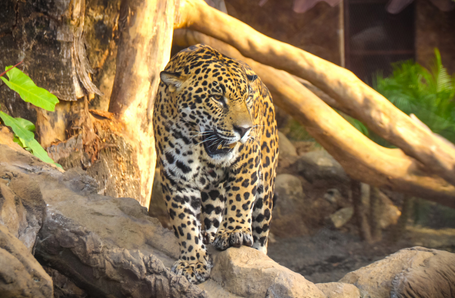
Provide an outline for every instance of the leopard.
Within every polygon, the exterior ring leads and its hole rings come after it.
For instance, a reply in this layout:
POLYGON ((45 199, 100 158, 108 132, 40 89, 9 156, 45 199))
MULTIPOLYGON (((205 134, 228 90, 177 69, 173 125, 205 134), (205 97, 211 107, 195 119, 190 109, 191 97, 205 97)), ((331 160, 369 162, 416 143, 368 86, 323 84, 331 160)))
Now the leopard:
POLYGON ((266 254, 273 207, 275 199, 274 192, 278 153, 278 136, 275 111, 270 92, 258 76, 246 63, 226 56, 209 46, 198 44, 182 50, 172 57, 160 75, 160 82, 155 100, 153 121, 157 159, 164 199, 172 227, 179 244, 180 256, 171 269, 175 274, 184 276, 192 283, 201 283, 209 278, 213 262, 207 251, 209 244, 221 251, 231 247, 249 246, 266 254))

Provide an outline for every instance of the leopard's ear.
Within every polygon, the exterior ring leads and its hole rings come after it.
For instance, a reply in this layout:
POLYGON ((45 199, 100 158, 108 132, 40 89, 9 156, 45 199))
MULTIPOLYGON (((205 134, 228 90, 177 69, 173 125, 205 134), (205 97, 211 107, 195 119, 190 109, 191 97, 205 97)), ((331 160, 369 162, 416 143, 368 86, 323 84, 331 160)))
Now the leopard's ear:
POLYGON ((163 71, 160 73, 160 77, 163 83, 164 83, 168 86, 169 86, 170 91, 172 92, 174 91, 182 85, 185 80, 181 75, 180 73, 174 73, 163 71))

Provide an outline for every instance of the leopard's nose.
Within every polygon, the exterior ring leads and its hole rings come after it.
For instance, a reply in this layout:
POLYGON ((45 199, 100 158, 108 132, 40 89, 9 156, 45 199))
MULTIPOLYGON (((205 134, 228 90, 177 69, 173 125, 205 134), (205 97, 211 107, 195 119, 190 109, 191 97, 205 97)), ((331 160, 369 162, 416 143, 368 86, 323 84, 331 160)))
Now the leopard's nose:
POLYGON ((241 140, 244 136, 248 131, 251 127, 252 126, 241 126, 233 125, 233 128, 235 132, 239 133, 241 140))

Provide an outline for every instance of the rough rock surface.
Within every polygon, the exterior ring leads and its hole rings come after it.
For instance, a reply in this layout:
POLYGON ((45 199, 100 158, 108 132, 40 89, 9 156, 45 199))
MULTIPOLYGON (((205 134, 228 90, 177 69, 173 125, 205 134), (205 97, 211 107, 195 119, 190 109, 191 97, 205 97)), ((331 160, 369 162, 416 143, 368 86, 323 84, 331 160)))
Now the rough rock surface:
MULTIPOLYGON (((35 243, 35 256, 42 264, 59 272, 73 282, 82 290, 79 294, 83 297, 85 293, 90 297, 220 297, 232 298, 241 297, 290 297, 325 297, 313 283, 307 281, 300 275, 279 265, 263 254, 251 248, 231 248, 224 252, 210 251, 214 254, 215 266, 210 280, 198 286, 191 284, 184 278, 173 274, 169 269, 179 254, 176 238, 171 231, 162 227, 157 219, 149 217, 145 208, 141 207, 138 202, 130 198, 115 198, 98 195, 96 181, 78 170, 70 170, 63 173, 54 167, 40 161, 22 149, 16 151, 7 146, 0 144, 0 171, 4 177, 8 177, 7 191, 12 191, 12 186, 24 180, 22 194, 16 196, 21 199, 28 193, 27 188, 29 184, 36 188, 36 197, 42 198, 45 203, 44 209, 45 215, 35 243)), ((59 274, 52 274, 58 285, 59 274)))
POLYGON ((27 248, 30 253, 34 245, 37 234, 42 225, 45 209, 45 205, 39 187, 36 182, 30 179, 25 175, 18 172, 13 174, 8 172, 0 172, 0 223, 6 226, 11 233, 21 241, 27 248))
POLYGON ((206 293, 186 280, 171 273, 168 267, 173 263, 179 251, 173 233, 161 227, 157 219, 147 216, 145 208, 140 207, 138 202, 129 198, 114 198, 97 195, 97 187, 93 179, 74 170, 62 173, 53 167, 43 163, 24 151, 15 151, 4 145, 0 145, 0 173, 9 178, 9 185, 13 185, 21 180, 33 181, 39 188, 42 198, 46 204, 44 221, 36 242, 35 255, 41 262, 69 277, 78 286, 95 297, 194 297, 207 297, 206 293))
POLYGON ((333 224, 335 228, 339 228, 346 224, 352 217, 354 213, 354 208, 352 207, 345 207, 335 212, 334 214, 330 215, 330 219, 333 224))
POLYGON ((56 270, 48 267, 44 267, 44 269, 51 277, 53 282, 54 288, 54 298, 87 298, 88 294, 84 291, 78 287, 67 277, 62 274, 56 270))
POLYGON ((349 178, 340 164, 328 153, 325 151, 322 150, 318 151, 314 151, 303 154, 296 162, 297 171, 309 182, 313 182, 317 180, 323 180, 332 181, 335 183, 341 183, 345 184, 349 182, 349 178))
POLYGON ((242 297, 249 297, 253 298, 258 297, 274 297, 325 298, 325 295, 312 283, 308 281, 302 276, 276 263, 262 253, 254 249, 246 247, 242 247, 238 249, 232 248, 214 255, 215 259, 215 265, 212 271, 211 277, 216 281, 223 284, 224 288, 232 293, 242 297))
POLYGON ((397 223, 399 218, 401 214, 401 211, 393 203, 383 192, 379 191, 378 190, 379 200, 379 206, 378 206, 380 214, 379 226, 383 229, 387 228, 389 226, 397 223))
POLYGON ((287 156, 297 156, 296 148, 294 146, 283 133, 279 132, 278 131, 279 141, 279 151, 280 155, 287 156))
POLYGON ((7 227, 0 224, 0 296, 3 298, 46 298, 53 297, 53 291, 52 280, 33 256, 25 245, 9 232, 7 227))
POLYGON ((360 293, 358 289, 358 288, 353 285, 344 283, 336 282, 333 282, 329 283, 320 283, 315 285, 325 294, 327 298, 360 298, 360 293))
POLYGON ((272 217, 271 232, 278 237, 290 237, 294 236, 307 235, 309 232, 304 221, 305 210, 307 207, 304 200, 305 196, 300 179, 290 174, 281 174, 276 177, 276 188, 275 192, 277 197, 274 208, 272 217), (292 226, 292 229, 288 228, 292 226))
MULTIPOLYGON (((229 249, 223 252, 211 251, 215 265, 210 279, 199 286, 191 285, 185 278, 173 274, 169 268, 178 256, 178 247, 172 232, 163 228, 155 218, 150 218, 138 202, 129 198, 115 198, 97 195, 97 186, 93 179, 75 169, 63 173, 52 166, 43 163, 22 149, 13 149, 0 143, 0 163, 1 207, 7 206, 5 195, 23 204, 14 210, 21 215, 23 225, 33 225, 33 221, 28 219, 26 211, 42 222, 35 243, 35 255, 42 264, 60 273, 52 275, 57 285, 60 279, 64 285, 66 277, 74 283, 71 290, 74 295, 93 297, 208 297, 227 298, 250 297, 341 297, 354 288, 343 285, 344 291, 338 292, 339 285, 316 285, 306 280, 303 276, 281 266, 260 252, 247 247, 229 249), (17 212, 21 207, 25 212, 17 212)), ((427 297, 450 297, 455 291, 455 254, 417 247, 403 250, 382 260, 346 275, 340 282, 353 284, 359 288, 362 297, 427 297)), ((32 297, 52 297, 52 285, 47 275, 24 246, 2 224, 2 230, 9 241, 0 240, 0 281, 6 281, 5 286, 13 286, 14 290, 21 289, 21 293, 14 292, 8 296, 2 292, 2 297, 26 297, 40 281, 39 292, 32 297), (11 248, 14 242, 18 242, 18 248, 11 248)), ((335 255, 339 249, 326 240, 323 249, 327 255, 327 260, 336 265, 343 260, 335 255)), ((283 243, 283 254, 296 262, 295 256, 288 254, 288 247, 283 243)), ((31 238, 23 237, 22 242, 29 243, 31 238)), ((322 269, 314 266, 310 270, 322 269)), ((336 267, 329 266, 331 272, 336 267)))
POLYGON ((362 297, 380 298, 387 297, 397 298, 424 297, 440 298, 445 297, 452 297, 455 292, 455 254, 443 251, 428 249, 421 247, 414 247, 401 250, 384 259, 349 273, 342 278, 340 282, 353 284, 359 289, 362 297))

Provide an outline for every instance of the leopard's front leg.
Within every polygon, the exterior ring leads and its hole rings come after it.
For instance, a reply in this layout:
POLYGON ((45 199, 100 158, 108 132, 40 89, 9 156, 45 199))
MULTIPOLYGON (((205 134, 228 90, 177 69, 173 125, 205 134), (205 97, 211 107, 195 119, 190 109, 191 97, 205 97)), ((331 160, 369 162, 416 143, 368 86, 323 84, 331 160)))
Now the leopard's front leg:
POLYGON ((230 247, 239 247, 242 245, 253 246, 253 239, 251 226, 252 218, 252 210, 257 191, 258 178, 257 175, 257 166, 250 167, 250 163, 255 163, 253 157, 249 163, 245 163, 244 165, 237 169, 230 171, 228 180, 225 187, 226 191, 226 202, 224 219, 220 227, 217 232, 213 245, 220 250, 224 250, 230 247))
POLYGON ((167 187, 163 187, 163 192, 168 211, 175 234, 178 239, 180 251, 180 257, 174 264, 172 268, 172 272, 185 276, 191 283, 197 283, 205 281, 210 275, 211 269, 213 265, 210 256, 207 252, 201 236, 201 225, 198 219, 201 206, 201 195, 199 190, 193 189, 185 189, 184 191, 172 190, 167 187))

